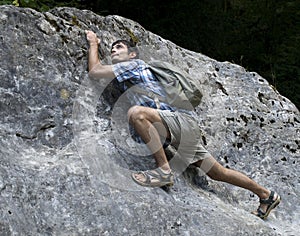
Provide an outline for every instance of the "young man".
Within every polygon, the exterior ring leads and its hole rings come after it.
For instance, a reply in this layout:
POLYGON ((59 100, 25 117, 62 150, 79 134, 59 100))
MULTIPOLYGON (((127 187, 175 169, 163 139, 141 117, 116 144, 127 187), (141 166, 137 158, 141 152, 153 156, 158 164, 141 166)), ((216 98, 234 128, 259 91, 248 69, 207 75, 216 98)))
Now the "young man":
MULTIPOLYGON (((216 161, 211 155, 200 143, 200 135, 198 131, 197 122, 190 116, 188 111, 180 110, 165 103, 161 102, 159 104, 151 98, 137 93, 128 93, 129 101, 133 101, 133 106, 127 111, 128 119, 130 124, 148 147, 154 156, 157 166, 155 170, 141 171, 132 173, 132 178, 137 184, 150 187, 160 187, 166 185, 172 185, 174 182, 174 176, 166 156, 161 139, 162 136, 172 145, 178 148, 181 144, 182 163, 193 164, 199 167, 212 179, 229 183, 249 190, 256 194, 260 199, 260 207, 253 213, 264 220, 272 210, 280 203, 281 199, 278 194, 261 186, 254 181, 243 174, 234 170, 225 168, 216 161)), ((124 91, 128 90, 132 86, 140 86, 149 91, 164 96, 164 90, 159 84, 156 78, 147 67, 147 64, 143 61, 138 59, 138 51, 128 42, 124 40, 120 40, 113 43, 111 50, 111 57, 113 65, 103 65, 98 56, 98 46, 101 42, 93 31, 86 31, 86 36, 89 43, 89 54, 88 58, 89 76, 92 78, 105 78, 116 79, 121 85, 124 91)))

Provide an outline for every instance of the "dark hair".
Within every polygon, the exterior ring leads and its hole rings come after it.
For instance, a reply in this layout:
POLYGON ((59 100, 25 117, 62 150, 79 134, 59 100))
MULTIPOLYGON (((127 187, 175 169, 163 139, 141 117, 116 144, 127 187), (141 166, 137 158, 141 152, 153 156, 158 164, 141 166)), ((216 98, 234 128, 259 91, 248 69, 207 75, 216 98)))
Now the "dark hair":
POLYGON ((136 53, 136 57, 134 58, 138 59, 139 57, 139 53, 138 49, 134 43, 130 41, 122 39, 120 39, 114 42, 113 43, 111 47, 112 50, 113 46, 119 43, 122 43, 127 46, 128 50, 129 53, 134 52, 136 53))

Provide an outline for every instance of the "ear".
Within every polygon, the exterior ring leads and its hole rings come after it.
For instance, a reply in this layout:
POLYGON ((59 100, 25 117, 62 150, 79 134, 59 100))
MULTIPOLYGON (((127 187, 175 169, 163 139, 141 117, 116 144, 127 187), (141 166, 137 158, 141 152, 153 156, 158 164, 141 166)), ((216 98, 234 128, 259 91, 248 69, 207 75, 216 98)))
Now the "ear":
POLYGON ((132 59, 136 57, 137 56, 136 52, 130 52, 129 55, 130 59, 132 59))

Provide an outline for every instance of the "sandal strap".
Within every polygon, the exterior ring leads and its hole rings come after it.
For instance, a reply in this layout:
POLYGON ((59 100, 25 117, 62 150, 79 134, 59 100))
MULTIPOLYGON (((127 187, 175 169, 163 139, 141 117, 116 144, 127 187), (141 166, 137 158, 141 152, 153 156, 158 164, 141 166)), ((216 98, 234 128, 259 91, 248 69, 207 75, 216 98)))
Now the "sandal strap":
POLYGON ((160 167, 157 168, 153 170, 151 170, 157 172, 160 177, 167 177, 173 174, 171 173, 173 172, 168 173, 164 173, 160 167))
POLYGON ((156 179, 160 182, 165 181, 171 181, 172 173, 173 172, 171 172, 167 174, 163 172, 160 168, 158 168, 153 170, 141 171, 137 173, 139 174, 143 174, 145 178, 146 178, 145 183, 150 184, 152 179, 156 179))
POLYGON ((260 199, 260 203, 263 204, 271 204, 275 201, 273 199, 274 197, 274 193, 275 195, 274 191, 271 191, 271 192, 268 199, 260 199))
POLYGON ((265 212, 263 212, 261 208, 258 208, 257 211, 257 216, 261 218, 265 216, 265 212))
POLYGON ((150 184, 152 179, 154 178, 158 178, 152 174, 155 174, 148 171, 139 171, 135 173, 140 174, 142 174, 143 175, 145 179, 144 183, 149 184, 150 184))
POLYGON ((269 198, 265 199, 260 199, 260 203, 262 204, 266 204, 267 206, 266 210, 264 211, 259 207, 256 212, 255 215, 256 215, 262 219, 266 219, 271 211, 272 210, 279 204, 281 200, 280 196, 276 193, 276 198, 274 201, 275 192, 273 191, 271 191, 269 198))

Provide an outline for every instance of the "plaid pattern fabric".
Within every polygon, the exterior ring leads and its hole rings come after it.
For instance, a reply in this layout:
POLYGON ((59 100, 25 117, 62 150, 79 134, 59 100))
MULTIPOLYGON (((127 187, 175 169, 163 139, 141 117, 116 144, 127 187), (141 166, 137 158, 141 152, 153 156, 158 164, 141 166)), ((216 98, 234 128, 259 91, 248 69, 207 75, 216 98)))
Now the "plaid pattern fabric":
MULTIPOLYGON (((129 90, 131 86, 138 86, 145 89, 147 91, 152 92, 161 96, 165 96, 165 92, 155 77, 148 68, 146 63, 143 61, 138 59, 134 59, 126 62, 121 62, 113 65, 113 71, 116 77, 116 79, 119 83, 121 90, 126 93, 128 99, 131 103, 131 105, 137 105, 149 107, 153 108, 157 108, 155 101, 147 96, 135 93, 129 90)), ((167 110, 174 111, 175 109, 169 105, 161 102, 159 109, 163 110, 167 110)))

